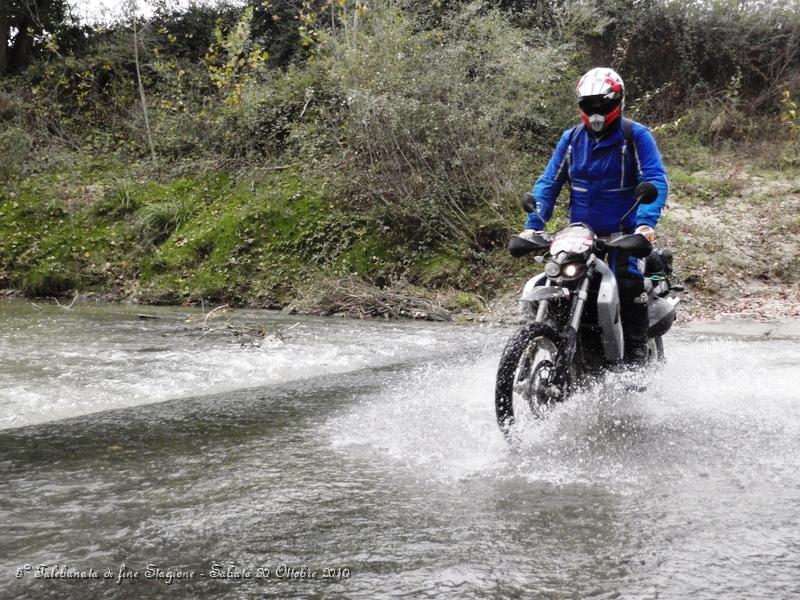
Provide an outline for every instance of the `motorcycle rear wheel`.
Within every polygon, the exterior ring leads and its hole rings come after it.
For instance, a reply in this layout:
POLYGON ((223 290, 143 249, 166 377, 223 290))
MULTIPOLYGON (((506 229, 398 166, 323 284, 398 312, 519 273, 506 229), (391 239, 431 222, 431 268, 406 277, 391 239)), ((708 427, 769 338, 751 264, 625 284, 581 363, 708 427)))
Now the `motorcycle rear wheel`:
MULTIPOLYGON (((499 364, 496 381, 495 398, 496 418, 501 431, 507 435, 525 405, 534 417, 540 416, 542 409, 556 401, 563 400, 567 390, 554 390, 547 384, 554 368, 556 350, 559 346, 560 337, 552 327, 544 323, 532 323, 519 330, 509 341, 504 350, 499 364)), ((573 378, 575 369, 573 364, 566 378, 567 387, 573 378)))

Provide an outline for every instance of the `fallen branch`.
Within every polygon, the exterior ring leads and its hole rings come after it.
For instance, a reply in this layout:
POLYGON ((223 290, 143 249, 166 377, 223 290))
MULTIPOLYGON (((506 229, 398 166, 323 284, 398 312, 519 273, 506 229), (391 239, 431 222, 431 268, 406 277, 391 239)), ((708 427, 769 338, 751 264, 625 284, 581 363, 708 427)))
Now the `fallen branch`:
POLYGON ((76 302, 79 295, 79 292, 76 290, 74 290, 74 296, 70 304, 68 305, 63 305, 59 302, 58 298, 54 297, 53 298, 58 306, 65 310, 71 310, 76 302))
POLYGON ((204 329, 206 329, 208 320, 211 316, 211 315, 220 310, 224 309, 229 308, 229 304, 225 304, 217 307, 213 309, 208 313, 205 316, 202 327, 204 329))
POLYGON ((412 288, 401 283, 392 288, 379 289, 353 277, 341 279, 323 279, 319 288, 315 290, 311 310, 320 314, 340 314, 359 319, 375 317, 424 319, 438 321, 451 321, 452 317, 449 311, 434 300, 423 297, 415 292, 412 288))
MULTIPOLYGON (((187 330, 189 335, 197 334, 196 343, 203 339, 213 335, 234 338, 239 342, 242 347, 248 345, 258 347, 265 341, 273 340, 281 343, 287 340, 286 332, 298 326, 299 322, 287 328, 275 328, 269 331, 265 325, 237 324, 230 323, 233 316, 220 325, 213 327, 208 324, 214 314, 229 308, 228 304, 219 306, 204 314, 202 323, 198 323, 187 330)), ((200 321, 189 316, 186 322, 200 321)))

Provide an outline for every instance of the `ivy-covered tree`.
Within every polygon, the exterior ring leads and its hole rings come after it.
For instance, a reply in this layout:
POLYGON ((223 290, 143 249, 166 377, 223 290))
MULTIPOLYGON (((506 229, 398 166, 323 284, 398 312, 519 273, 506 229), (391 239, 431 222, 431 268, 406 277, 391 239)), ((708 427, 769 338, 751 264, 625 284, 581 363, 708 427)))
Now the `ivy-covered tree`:
POLYGON ((24 69, 48 43, 52 37, 65 27, 71 20, 67 0, 3 0, 0 4, 0 74, 18 72, 24 69))

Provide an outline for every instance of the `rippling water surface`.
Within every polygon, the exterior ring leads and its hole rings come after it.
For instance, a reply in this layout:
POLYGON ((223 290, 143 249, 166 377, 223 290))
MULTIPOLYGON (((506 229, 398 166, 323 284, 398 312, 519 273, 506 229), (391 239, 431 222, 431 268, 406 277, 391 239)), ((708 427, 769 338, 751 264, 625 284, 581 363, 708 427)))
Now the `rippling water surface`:
POLYGON ((545 421, 525 424, 510 447, 499 434, 493 415, 493 376, 508 328, 309 319, 242 311, 212 321, 255 326, 273 334, 258 347, 226 334, 200 336, 201 311, 162 308, 159 319, 138 319, 141 308, 80 306, 70 311, 9 302, 0 311, 0 597, 248 597, 667 598, 792 598, 800 596, 800 354, 797 341, 750 341, 670 333, 667 366, 649 373, 648 392, 631 392, 619 376, 607 379, 555 410, 545 421), (98 572, 99 579, 35 578, 38 564, 98 572), (116 583, 122 563, 131 577, 116 583), (211 577, 229 569, 241 578, 211 577), (178 571, 195 576, 166 581, 178 571))

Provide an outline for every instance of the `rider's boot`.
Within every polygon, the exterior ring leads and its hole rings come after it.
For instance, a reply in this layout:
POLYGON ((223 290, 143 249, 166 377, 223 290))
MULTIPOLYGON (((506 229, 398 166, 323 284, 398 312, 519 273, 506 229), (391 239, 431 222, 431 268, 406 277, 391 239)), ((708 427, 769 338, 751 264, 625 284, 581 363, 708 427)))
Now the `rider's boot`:
POLYGON ((647 337, 648 319, 647 298, 643 284, 637 285, 629 280, 626 285, 621 286, 620 295, 620 308, 623 331, 625 354, 624 359, 626 363, 634 365, 644 364, 648 359, 647 337))
MULTIPOLYGON (((646 333, 648 325, 647 305, 638 305, 628 313, 628 325, 624 326, 625 362, 636 365, 640 365, 646 363, 648 359, 647 337, 646 333)), ((623 317, 623 324, 625 320, 623 317)))

